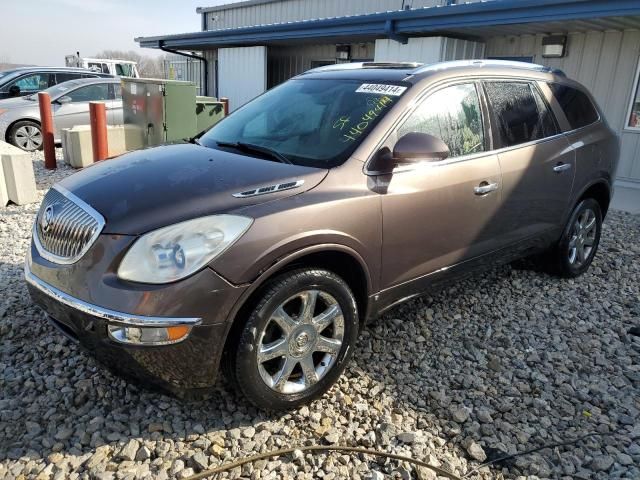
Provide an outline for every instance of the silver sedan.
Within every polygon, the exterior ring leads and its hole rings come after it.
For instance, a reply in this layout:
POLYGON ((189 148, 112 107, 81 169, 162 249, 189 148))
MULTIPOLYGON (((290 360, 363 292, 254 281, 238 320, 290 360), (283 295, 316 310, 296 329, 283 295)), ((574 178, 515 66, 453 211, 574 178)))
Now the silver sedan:
MULTIPOLYGON (((52 103, 52 112, 54 123, 54 139, 56 143, 60 142, 62 129, 76 126, 89 124, 89 101, 100 101, 105 103, 107 112, 107 121, 109 125, 123 124, 123 114, 120 81, 116 79, 98 78, 100 79, 81 79, 64 82, 45 90, 50 95, 52 103)), ((41 148, 43 141, 41 128, 38 98, 37 94, 24 97, 8 99, 0 101, 0 140, 5 141, 27 151, 33 151, 41 148)))

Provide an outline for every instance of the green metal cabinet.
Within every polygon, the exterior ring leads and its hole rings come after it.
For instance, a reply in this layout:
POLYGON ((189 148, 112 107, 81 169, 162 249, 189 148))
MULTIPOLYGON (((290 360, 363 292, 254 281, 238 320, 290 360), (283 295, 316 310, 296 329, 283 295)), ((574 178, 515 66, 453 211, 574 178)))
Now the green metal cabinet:
POLYGON ((140 129, 144 146, 152 146, 192 137, 197 133, 197 121, 194 113, 196 106, 196 84, 191 82, 157 79, 144 79, 122 78, 122 88, 124 123, 129 125, 133 125, 140 129))
POLYGON ((196 98, 196 130, 198 134, 208 129, 219 121, 224 117, 224 105, 215 98, 214 97, 198 96, 196 98))

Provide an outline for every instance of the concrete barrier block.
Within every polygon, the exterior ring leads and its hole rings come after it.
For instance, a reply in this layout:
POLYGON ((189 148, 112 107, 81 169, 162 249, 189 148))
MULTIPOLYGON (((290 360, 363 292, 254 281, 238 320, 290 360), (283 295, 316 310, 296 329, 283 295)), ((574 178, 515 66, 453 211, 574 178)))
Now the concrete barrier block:
POLYGON ((93 164, 93 156, 91 135, 90 126, 86 125, 81 126, 75 126, 70 129, 64 129, 62 135, 64 151, 70 165, 75 168, 82 168, 93 164))
MULTIPOLYGON (((90 126, 86 125, 82 125, 67 129, 63 129, 61 137, 64 151, 65 161, 75 168, 83 168, 93 163, 92 140, 90 126)), ((136 150, 144 147, 142 132, 140 128, 132 125, 107 126, 108 148, 108 156, 111 157, 117 156, 132 150, 136 150)))
POLYGON ((70 145, 69 129, 61 129, 61 142, 63 154, 63 159, 65 164, 69 165, 71 164, 72 148, 71 143, 70 145))
POLYGON ((0 159, 2 166, 6 188, 9 200, 19 205, 36 202, 37 198, 36 183, 30 154, 27 153, 18 148, 4 142, 0 142, 0 159))
POLYGON ((123 154, 123 153, 144 148, 144 141, 142 129, 140 127, 133 125, 119 125, 108 128, 109 154, 110 157, 123 154))
POLYGON ((2 207, 6 206, 9 200, 8 195, 6 184, 4 176, 4 172, 1 163, 0 165, 0 207, 2 207))

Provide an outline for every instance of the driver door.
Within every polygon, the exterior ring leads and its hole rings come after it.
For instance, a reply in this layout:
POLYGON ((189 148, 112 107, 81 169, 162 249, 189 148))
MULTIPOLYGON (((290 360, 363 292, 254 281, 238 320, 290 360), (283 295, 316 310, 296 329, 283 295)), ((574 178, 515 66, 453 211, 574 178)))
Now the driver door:
POLYGON ((389 288, 409 282, 492 251, 500 246, 499 234, 494 221, 500 206, 502 181, 500 167, 497 156, 490 152, 486 115, 481 107, 479 84, 472 81, 447 85, 434 92, 423 100, 391 137, 388 146, 392 149, 396 140, 411 132, 427 133, 442 139, 450 149, 450 156, 446 160, 427 162, 398 169, 390 176, 386 192, 381 196, 383 221, 382 288, 389 288))
POLYGON ((110 103, 108 83, 99 83, 82 86, 71 91, 66 95, 63 95, 71 100, 66 103, 61 103, 54 102, 53 114, 54 118, 55 133, 54 134, 56 138, 60 138, 60 133, 63 128, 71 128, 77 125, 87 125, 90 123, 89 114, 89 101, 102 101, 110 103))

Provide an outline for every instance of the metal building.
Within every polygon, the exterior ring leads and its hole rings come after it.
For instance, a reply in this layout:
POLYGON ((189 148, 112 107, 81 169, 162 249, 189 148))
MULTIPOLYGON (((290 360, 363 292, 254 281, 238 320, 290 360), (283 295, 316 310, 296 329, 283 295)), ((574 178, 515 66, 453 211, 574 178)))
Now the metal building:
POLYGON ((588 87, 601 105, 610 123, 620 136, 622 152, 617 181, 618 186, 640 188, 640 0, 489 0, 478 2, 447 0, 247 0, 216 7, 196 9, 202 20, 202 31, 135 39, 142 47, 157 48, 170 52, 199 52, 197 60, 202 64, 203 89, 210 95, 229 97, 232 110, 269 88, 312 67, 338 62, 404 60, 428 63, 451 59, 498 58, 533 62, 559 68, 588 87))

